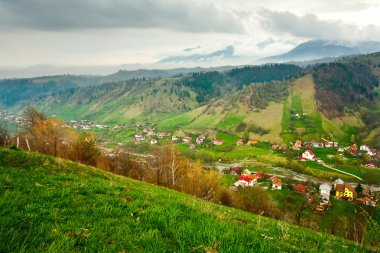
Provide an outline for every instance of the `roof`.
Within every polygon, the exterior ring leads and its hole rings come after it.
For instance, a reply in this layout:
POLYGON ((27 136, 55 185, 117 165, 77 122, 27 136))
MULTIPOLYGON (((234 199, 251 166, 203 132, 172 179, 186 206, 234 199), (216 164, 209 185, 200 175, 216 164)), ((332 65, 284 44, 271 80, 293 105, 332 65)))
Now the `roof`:
POLYGON ((340 192, 344 192, 345 188, 345 185, 343 184, 337 184, 336 187, 336 191, 340 192))
POLYGON ((305 151, 305 153, 309 153, 310 155, 314 155, 313 151, 309 149, 310 150, 305 151))
POLYGON ((371 199, 367 197, 363 197, 361 198, 356 199, 356 201, 361 202, 376 202, 371 199))
POLYGON ((346 188, 350 191, 354 193, 356 193, 356 191, 352 186, 348 185, 346 185, 345 188, 346 188))
POLYGON ((294 185, 294 190, 299 191, 306 191, 306 186, 302 185, 303 184, 299 184, 295 186, 294 185))
POLYGON ((275 176, 275 177, 272 178, 272 184, 278 185, 282 185, 282 180, 279 178, 275 176))
POLYGON ((344 181, 341 179, 339 178, 335 180, 334 183, 337 184, 344 184, 344 181))
POLYGON ((253 180, 249 177, 247 176, 246 176, 239 176, 238 179, 240 181, 244 181, 249 182, 253 180))
POLYGON ((332 188, 331 185, 327 184, 328 183, 324 183, 320 185, 319 188, 320 190, 324 190, 331 191, 332 188))

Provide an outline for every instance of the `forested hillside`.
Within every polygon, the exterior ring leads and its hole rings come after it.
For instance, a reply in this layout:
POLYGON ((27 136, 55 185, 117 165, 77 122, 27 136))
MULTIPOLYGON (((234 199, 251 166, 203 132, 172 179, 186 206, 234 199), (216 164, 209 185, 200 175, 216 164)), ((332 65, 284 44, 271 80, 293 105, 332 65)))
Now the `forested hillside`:
POLYGON ((348 64, 340 63, 323 64, 314 68, 313 73, 313 77, 316 84, 316 97, 319 110, 324 113, 327 117, 332 118, 341 116, 345 113, 349 113, 360 109, 360 107, 368 105, 374 101, 377 95, 374 89, 378 84, 379 82, 377 78, 372 72, 372 68, 366 64, 353 62, 348 64))

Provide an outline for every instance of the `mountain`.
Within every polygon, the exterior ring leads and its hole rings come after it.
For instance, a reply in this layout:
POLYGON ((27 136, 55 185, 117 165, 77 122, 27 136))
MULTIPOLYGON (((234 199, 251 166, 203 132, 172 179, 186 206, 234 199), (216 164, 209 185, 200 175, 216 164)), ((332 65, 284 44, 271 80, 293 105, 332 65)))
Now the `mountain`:
POLYGON ((322 40, 312 40, 300 44, 293 49, 288 52, 284 54, 273 56, 267 57, 261 60, 264 62, 281 62, 304 61, 308 61, 318 59, 328 58, 332 58, 351 55, 371 53, 375 52, 380 51, 380 42, 360 42, 356 43, 334 42, 322 40))
POLYGON ((292 64, 283 64, 251 66, 215 71, 187 72, 170 77, 161 77, 167 72, 159 70, 145 73, 144 70, 134 72, 120 71, 112 77, 102 77, 105 82, 97 85, 79 84, 72 81, 67 86, 54 82, 42 82, 47 78, 37 79, 5 80, 0 83, 0 108, 20 113, 29 103, 49 115, 54 114, 65 119, 87 118, 110 124, 118 124, 138 120, 157 121, 160 129, 171 130, 183 129, 189 132, 200 132, 206 130, 220 130, 240 138, 248 137, 273 143, 287 143, 301 137, 305 141, 317 140, 327 136, 349 144, 353 138, 380 148, 380 129, 378 120, 380 116, 380 99, 378 86, 380 75, 380 53, 342 58, 332 63, 317 64, 304 69, 292 64), (142 73, 156 75, 152 78, 140 78, 142 73), (294 116, 305 114, 303 118, 294 116), (132 79, 120 81, 127 77, 132 79))
MULTIPOLYGON (((223 59, 227 59, 233 57, 234 53, 234 47, 231 45, 223 49, 208 53, 200 54, 197 53, 195 54, 180 55, 170 56, 159 61, 159 63, 169 63, 190 62, 203 62, 222 58, 223 59)), ((185 50, 186 52, 190 50, 185 50)))
POLYGON ((178 192, 113 174, 102 170, 32 152, 14 151, 0 147, 0 184, 1 190, 0 249, 5 252, 43 252, 47 251, 56 252, 183 252, 294 252, 304 251, 313 252, 366 252, 358 244, 330 235, 300 227, 291 224, 220 205, 178 192))

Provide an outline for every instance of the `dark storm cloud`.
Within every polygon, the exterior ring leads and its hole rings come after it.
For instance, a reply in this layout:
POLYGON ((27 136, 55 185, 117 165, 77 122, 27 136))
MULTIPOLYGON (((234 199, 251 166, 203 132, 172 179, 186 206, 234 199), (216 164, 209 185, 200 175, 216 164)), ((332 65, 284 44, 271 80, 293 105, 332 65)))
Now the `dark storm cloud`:
POLYGON ((111 28, 135 28, 139 29, 154 28, 200 33, 207 32, 240 33, 245 30, 237 18, 231 13, 220 10, 214 5, 209 3, 180 0, 173 1, 167 0, 109 0, 107 1, 97 0, 0 0, 0 29, 28 29, 35 30, 58 31, 111 28))
POLYGON ((290 12, 280 12, 264 9, 260 12, 261 20, 261 24, 267 29, 271 31, 285 34, 289 34, 296 37, 315 39, 338 40, 345 40, 349 41, 356 40, 379 40, 380 36, 380 27, 378 26, 371 25, 363 27, 359 27, 354 24, 346 24, 339 20, 321 20, 316 14, 307 14, 302 16, 298 16, 290 12))

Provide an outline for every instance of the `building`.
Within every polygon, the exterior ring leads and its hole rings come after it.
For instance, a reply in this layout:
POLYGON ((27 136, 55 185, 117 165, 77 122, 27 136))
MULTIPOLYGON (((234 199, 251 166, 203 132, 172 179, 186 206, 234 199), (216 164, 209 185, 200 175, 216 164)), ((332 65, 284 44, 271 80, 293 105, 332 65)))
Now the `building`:
POLYGON ((296 150, 300 150, 302 146, 302 141, 301 140, 297 140, 293 145, 293 149, 296 150))
POLYGON ((281 190, 282 188, 282 180, 276 176, 272 178, 272 189, 274 189, 281 190))
POLYGON ((333 183, 334 190, 335 188, 336 190, 336 185, 340 184, 344 185, 344 181, 341 179, 340 178, 336 179, 333 183))
POLYGON ((373 200, 368 197, 364 197, 356 199, 356 202, 364 204, 368 206, 371 206, 376 207, 376 201, 373 200))
POLYGON ((222 140, 221 140, 215 139, 213 142, 214 145, 221 145, 225 142, 222 140))
POLYGON ((311 161, 315 160, 315 156, 312 150, 309 150, 305 151, 302 155, 301 160, 304 161, 308 160, 311 161))
POLYGON ((355 189, 351 186, 348 185, 346 186, 342 184, 337 184, 336 187, 336 198, 339 199, 343 199, 351 201, 356 197, 356 193, 355 189))
POLYGON ((324 183, 320 185, 319 190, 320 198, 321 200, 321 204, 325 204, 329 202, 330 198, 330 193, 332 189, 331 185, 326 183, 324 183))
POLYGON ((306 192, 307 189, 306 186, 302 185, 303 184, 299 184, 294 186, 294 190, 298 192, 306 192))

